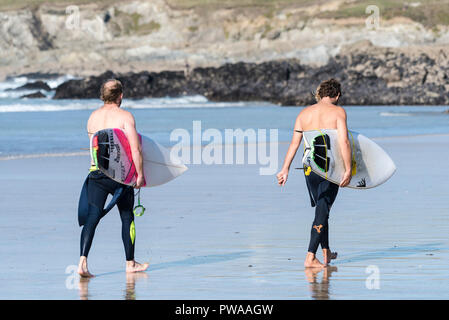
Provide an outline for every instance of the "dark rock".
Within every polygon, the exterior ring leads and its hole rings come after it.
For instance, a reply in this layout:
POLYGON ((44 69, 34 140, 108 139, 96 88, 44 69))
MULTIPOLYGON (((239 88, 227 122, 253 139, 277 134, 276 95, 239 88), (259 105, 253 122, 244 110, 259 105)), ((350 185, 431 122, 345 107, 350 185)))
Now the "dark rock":
POLYGON ((29 94, 21 96, 20 98, 46 98, 46 96, 39 91, 29 94))
POLYGON ((30 72, 32 73, 27 73, 10 76, 8 76, 7 75, 6 80, 12 80, 15 78, 22 77, 26 77, 26 78, 35 80, 40 79, 46 79, 44 80, 54 79, 59 77, 63 75, 62 74, 56 73, 52 73, 34 72, 30 72))
POLYGON ((387 50, 383 54, 372 55, 361 52, 347 55, 337 56, 321 67, 312 67, 300 64, 298 60, 284 60, 264 62, 259 64, 242 62, 233 64, 227 64, 217 67, 197 68, 191 71, 187 77, 180 71, 149 72, 118 74, 109 71, 99 76, 80 80, 71 80, 60 85, 56 90, 55 99, 70 99, 98 98, 101 85, 108 78, 118 78, 124 85, 124 94, 126 98, 162 97, 200 94, 212 101, 266 101, 287 106, 301 106, 315 103, 314 92, 321 81, 331 78, 335 78, 342 82, 342 96, 339 104, 347 105, 449 105, 449 95, 447 88, 449 84, 449 60, 437 63, 425 54, 413 57, 387 50))
POLYGON ((28 83, 20 87, 12 89, 8 89, 5 91, 10 91, 29 90, 40 90, 51 91, 51 89, 48 85, 48 84, 42 81, 35 81, 37 82, 28 83))

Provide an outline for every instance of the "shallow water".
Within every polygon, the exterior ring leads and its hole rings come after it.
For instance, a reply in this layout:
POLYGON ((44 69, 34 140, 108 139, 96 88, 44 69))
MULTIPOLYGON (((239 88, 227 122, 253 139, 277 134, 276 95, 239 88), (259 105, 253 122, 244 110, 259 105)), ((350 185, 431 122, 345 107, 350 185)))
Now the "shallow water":
MULTIPOLYGON (((193 121, 201 121, 202 132, 211 128, 219 130, 222 134, 227 129, 277 129, 279 141, 290 141, 292 129, 296 116, 303 108, 275 106, 265 103, 210 103, 202 97, 175 99, 151 99, 136 101, 124 101, 124 108, 139 104, 141 108, 128 108, 135 116, 138 131, 165 145, 173 145, 179 141, 170 141, 170 133, 176 129, 185 129, 193 136, 193 121)), ((51 104, 58 111, 5 112, 5 108, 13 106, 11 99, 0 99, 0 159, 11 156, 50 153, 67 153, 80 152, 89 147, 86 129, 86 123, 92 109, 99 106, 98 101, 91 100, 83 101, 70 100, 66 101, 26 101, 15 99, 15 103, 26 104, 31 103, 35 105, 35 110, 45 109, 46 104, 51 104), (74 105, 84 105, 86 109, 60 111, 74 105)), ((364 107, 346 107, 348 115, 348 125, 350 129, 360 132, 369 137, 377 137, 449 133, 449 114, 444 112, 449 107, 412 107, 400 106, 394 107, 366 106, 364 107)), ((205 145, 212 141, 204 139, 200 144, 205 145)), ((13 108, 18 109, 26 106, 20 105, 13 108)), ((192 137, 190 143, 196 144, 192 137)), ((254 142, 248 138, 246 142, 254 142)))

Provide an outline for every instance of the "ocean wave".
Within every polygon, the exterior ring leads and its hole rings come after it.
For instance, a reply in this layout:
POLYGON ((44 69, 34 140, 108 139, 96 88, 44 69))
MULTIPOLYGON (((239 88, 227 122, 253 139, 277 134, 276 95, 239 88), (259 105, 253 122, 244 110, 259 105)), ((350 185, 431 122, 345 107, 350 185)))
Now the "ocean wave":
POLYGON ((125 108, 134 109, 162 108, 206 108, 235 107, 239 107, 248 106, 248 103, 244 102, 213 102, 209 101, 206 97, 199 95, 193 96, 187 96, 172 98, 148 98, 140 100, 129 101, 123 104, 125 108))
POLYGON ((425 111, 405 112, 380 112, 380 116, 389 117, 401 117, 420 116, 433 116, 445 114, 449 114, 449 110, 441 111, 436 111, 430 110, 432 111, 425 111))
POLYGON ((52 97, 54 94, 54 89, 61 84, 69 80, 75 79, 79 79, 81 78, 70 75, 63 75, 50 78, 30 78, 23 76, 8 78, 4 81, 0 83, 0 98, 6 99, 9 98, 13 99, 18 98, 23 95, 35 92, 40 90, 28 90, 10 91, 7 90, 11 89, 15 89, 20 87, 26 84, 38 81, 42 81, 46 83, 52 90, 52 92, 47 92, 44 90, 40 91, 48 97, 52 97))
POLYGON ((74 103, 66 105, 61 105, 50 103, 49 104, 47 99, 47 101, 39 104, 31 103, 29 104, 25 102, 28 100, 24 100, 24 103, 19 103, 8 105, 0 105, 0 113, 11 112, 48 112, 57 111, 80 110, 85 110, 98 108, 94 105, 85 104, 79 103, 74 103))
POLYGON ((86 151, 84 152, 70 152, 50 153, 29 154, 10 155, 8 156, 0 156, 0 161, 13 160, 23 159, 38 158, 60 157, 77 156, 88 156, 90 152, 86 151))
POLYGON ((380 116, 389 117, 399 117, 412 116, 415 114, 408 112, 380 112, 380 116))
MULTIPOLYGON (((243 102, 210 102, 203 96, 188 96, 173 98, 148 98, 140 100, 125 100, 123 103, 123 109, 149 109, 172 108, 219 108, 256 106, 265 105, 268 103, 258 102, 253 103, 243 102)), ((0 112, 47 112, 58 111, 81 110, 92 110, 97 108, 102 104, 97 100, 90 99, 88 100, 52 100, 48 99, 6 99, 0 102, 0 112)))

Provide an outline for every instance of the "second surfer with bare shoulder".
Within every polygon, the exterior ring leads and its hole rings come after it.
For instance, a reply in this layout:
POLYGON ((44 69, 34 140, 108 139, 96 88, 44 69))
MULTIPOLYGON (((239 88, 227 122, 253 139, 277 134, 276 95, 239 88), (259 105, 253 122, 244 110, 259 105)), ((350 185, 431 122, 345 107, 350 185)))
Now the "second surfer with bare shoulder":
POLYGON ((287 181, 290 166, 301 143, 304 131, 324 129, 337 129, 339 147, 341 151, 345 169, 344 175, 339 185, 333 183, 308 170, 305 173, 305 178, 311 201, 312 207, 315 207, 315 217, 311 229, 311 236, 307 255, 304 263, 305 267, 310 267, 321 268, 326 266, 330 263, 332 259, 336 259, 338 253, 330 251, 329 244, 329 228, 328 221, 330 209, 336 198, 339 187, 344 187, 348 185, 351 179, 351 150, 348 135, 346 113, 344 109, 336 104, 341 96, 341 85, 336 79, 330 79, 321 83, 317 89, 316 94, 317 103, 307 107, 301 111, 296 120, 292 139, 286 155, 282 169, 277 175, 278 184, 283 187, 287 181), (316 253, 320 244, 323 251, 324 264, 317 259, 316 253))

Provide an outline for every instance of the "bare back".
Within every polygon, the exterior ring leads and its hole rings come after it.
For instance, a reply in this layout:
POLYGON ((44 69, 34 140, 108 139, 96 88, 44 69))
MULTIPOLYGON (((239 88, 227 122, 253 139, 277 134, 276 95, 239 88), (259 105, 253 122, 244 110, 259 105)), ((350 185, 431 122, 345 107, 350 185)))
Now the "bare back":
MULTIPOLYGON (((304 131, 324 129, 337 129, 338 142, 342 155, 346 172, 350 172, 351 168, 351 150, 348 138, 347 119, 346 112, 342 107, 334 105, 330 103, 320 101, 316 104, 310 106, 302 110, 298 116, 295 123, 295 134, 293 135, 292 142, 297 148, 302 140, 302 132, 304 131)), ((350 174, 349 176, 341 186, 346 186, 350 179, 350 174)), ((290 164, 294 154, 289 156, 290 164)))
POLYGON ((342 121, 346 122, 346 115, 344 109, 338 106, 331 104, 317 103, 306 108, 302 111, 298 117, 299 126, 301 131, 305 131, 323 129, 338 129, 339 125, 342 121))
POLYGON ((129 112, 125 110, 121 109, 116 105, 104 105, 104 106, 92 112, 89 118, 87 125, 87 132, 90 140, 92 135, 96 132, 100 130, 111 128, 118 128, 123 130, 129 139, 130 143, 132 149, 138 146, 137 137, 137 133, 135 127, 135 121, 133 115, 129 112))
POLYGON ((127 118, 125 113, 129 113, 117 107, 108 107, 104 106, 92 112, 89 118, 87 125, 87 129, 89 137, 90 138, 92 134, 100 130, 111 128, 117 128, 124 129, 124 123, 127 118))

